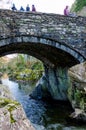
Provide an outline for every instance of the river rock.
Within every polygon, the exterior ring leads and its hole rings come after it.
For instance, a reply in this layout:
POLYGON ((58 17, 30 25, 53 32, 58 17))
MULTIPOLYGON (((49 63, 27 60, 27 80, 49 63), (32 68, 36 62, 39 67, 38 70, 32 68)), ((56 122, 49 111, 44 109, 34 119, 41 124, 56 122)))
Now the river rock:
POLYGON ((10 92, 9 91, 8 87, 3 85, 0 85, 0 130, 35 130, 35 129, 32 125, 30 121, 28 120, 22 107, 16 100, 14 100, 10 92))
POLYGON ((77 88, 86 90, 86 62, 82 63, 73 67, 69 69, 69 75, 71 79, 73 84, 75 84, 75 85, 77 88))
POLYGON ((69 116, 69 120, 67 121, 69 121, 82 124, 85 123, 86 125, 86 110, 85 105, 86 107, 86 102, 84 102, 84 109, 80 108, 83 106, 79 106, 80 102, 79 103, 77 107, 77 103, 76 100, 71 98, 71 95, 73 95, 73 98, 76 90, 76 89, 80 91, 81 92, 86 95, 86 62, 83 63, 82 63, 73 67, 69 69, 69 75, 72 82, 72 87, 71 88, 73 89, 69 89, 72 91, 69 91, 70 93, 69 99, 71 103, 73 108, 74 108, 74 112, 69 116), (74 91, 74 95, 73 93, 74 91))
POLYGON ((80 109, 76 108, 74 112, 69 116, 69 121, 74 122, 80 124, 84 124, 82 123, 86 124, 86 113, 84 113, 84 111, 80 109))
POLYGON ((46 98, 44 99, 50 98, 51 100, 51 96, 47 88, 48 84, 45 76, 43 75, 39 81, 37 83, 35 88, 30 95, 30 97, 38 100, 42 99, 46 98))

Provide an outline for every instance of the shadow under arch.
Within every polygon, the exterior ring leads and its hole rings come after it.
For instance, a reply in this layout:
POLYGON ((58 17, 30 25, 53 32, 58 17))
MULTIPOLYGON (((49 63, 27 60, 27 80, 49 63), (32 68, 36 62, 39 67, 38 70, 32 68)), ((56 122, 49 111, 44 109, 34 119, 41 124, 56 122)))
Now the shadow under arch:
POLYGON ((70 67, 85 61, 85 59, 80 53, 70 46, 66 45, 68 44, 58 42, 51 39, 44 38, 40 37, 30 36, 16 36, 18 37, 14 36, 16 37, 11 37, 4 39, 0 40, 0 56, 2 56, 13 53, 22 53, 30 55, 35 57, 40 60, 45 64, 53 67, 54 66, 58 66, 56 65, 64 67, 67 67, 65 66, 70 67))
POLYGON ((67 90, 69 86, 68 69, 68 68, 85 61, 85 58, 80 53, 70 46, 69 46, 65 43, 60 43, 62 42, 55 41, 51 39, 41 37, 29 36, 15 36, 13 37, 9 37, 5 39, 0 40, 0 56, 3 56, 8 54, 17 53, 21 53, 30 55, 35 57, 41 61, 45 64, 45 74, 43 75, 42 82, 40 80, 38 86, 41 85, 41 89, 42 88, 44 84, 50 93, 53 99, 60 100, 68 100, 67 94, 67 90))

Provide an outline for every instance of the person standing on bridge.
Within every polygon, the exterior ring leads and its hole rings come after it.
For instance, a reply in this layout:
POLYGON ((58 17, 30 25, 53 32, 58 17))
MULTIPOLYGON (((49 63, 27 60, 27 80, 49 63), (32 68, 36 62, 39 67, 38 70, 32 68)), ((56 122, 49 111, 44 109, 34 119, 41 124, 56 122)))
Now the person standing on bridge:
POLYGON ((20 8, 20 11, 25 11, 22 5, 20 8))
POLYGON ((26 11, 30 11, 29 3, 28 5, 27 3, 26 10, 26 11))
POLYGON ((11 9, 14 11, 17 11, 17 7, 16 9, 14 2, 13 5, 11 9))
POLYGON ((35 12, 36 12, 36 10, 35 5, 32 5, 32 11, 35 12))

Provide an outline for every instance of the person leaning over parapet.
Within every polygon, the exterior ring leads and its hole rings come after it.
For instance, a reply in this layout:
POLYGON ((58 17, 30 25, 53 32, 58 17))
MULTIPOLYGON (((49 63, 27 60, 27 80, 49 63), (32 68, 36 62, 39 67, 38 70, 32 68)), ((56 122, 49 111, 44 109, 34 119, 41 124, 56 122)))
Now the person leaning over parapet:
POLYGON ((27 3, 26 10, 26 11, 30 11, 29 3, 28 5, 27 3))
POLYGON ((17 11, 17 7, 16 9, 15 4, 13 4, 11 8, 13 11, 17 11))

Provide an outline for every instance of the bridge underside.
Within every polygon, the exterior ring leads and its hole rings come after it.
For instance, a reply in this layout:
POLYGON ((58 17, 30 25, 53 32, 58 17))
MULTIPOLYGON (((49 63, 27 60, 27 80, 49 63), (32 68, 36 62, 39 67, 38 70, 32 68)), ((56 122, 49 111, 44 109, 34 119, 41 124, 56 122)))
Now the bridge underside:
MULTIPOLYGON (((5 39, 3 46, 0 47, 0 56, 3 56, 8 54, 17 53, 22 53, 30 55, 35 57, 43 62, 43 63, 52 67, 58 66, 65 67, 70 67, 80 63, 80 62, 84 61, 84 59, 82 55, 81 55, 77 52, 73 50, 72 49, 59 44, 55 43, 53 45, 45 43, 40 43, 40 41, 39 40, 34 42, 29 40, 25 41, 24 40, 19 42, 18 41, 14 39, 15 40, 10 40, 10 42, 5 45, 6 40, 5 39)), ((4 41, 0 41, 0 44, 2 44, 3 42, 4 41)), ((47 43, 47 40, 46 41, 47 43)), ((48 41, 49 43, 49 40, 48 41)))
POLYGON ((0 48, 0 55, 4 55, 14 53, 22 53, 30 55, 35 57, 42 61, 44 63, 48 65, 53 67, 55 66, 70 67, 79 63, 80 63, 79 61, 69 54, 61 50, 54 47, 53 47, 46 45, 47 46, 43 45, 39 44, 40 43, 36 44, 26 43, 27 44, 23 43, 17 43, 19 44, 15 43, 17 44, 7 45, 9 46, 4 46, 0 48))
POLYGON ((17 37, 18 38, 14 38, 2 40, 0 42, 0 56, 4 56, 5 55, 15 53, 20 53, 27 54, 33 56, 42 61, 45 67, 45 72, 43 76, 36 87, 35 91, 32 93, 33 97, 38 97, 40 93, 41 97, 44 97, 46 95, 43 93, 49 92, 52 98, 58 100, 67 100, 67 92, 68 88, 70 85, 70 81, 68 75, 68 68, 77 64, 84 61, 85 60, 83 56, 78 53, 77 51, 72 49, 67 46, 65 46, 60 43, 58 43, 48 39, 48 40, 46 39, 30 37, 21 38, 17 37), (41 90, 42 92, 39 91, 41 90), (36 95, 37 93, 38 95, 36 95))

